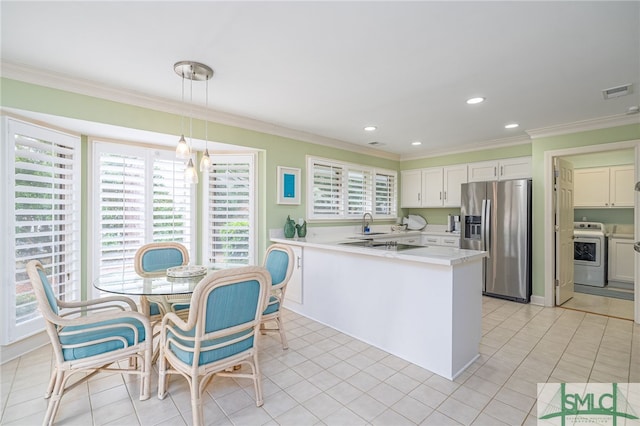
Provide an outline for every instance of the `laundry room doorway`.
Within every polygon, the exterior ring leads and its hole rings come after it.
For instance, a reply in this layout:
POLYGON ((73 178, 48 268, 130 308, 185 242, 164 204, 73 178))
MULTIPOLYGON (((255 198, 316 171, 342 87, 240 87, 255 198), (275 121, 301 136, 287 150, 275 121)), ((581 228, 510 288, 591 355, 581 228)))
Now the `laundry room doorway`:
POLYGON ((640 161, 640 141, 623 142, 545 152, 545 170, 549 170, 552 176, 545 178, 545 197, 551 208, 545 211, 545 246, 549 249, 545 255, 546 273, 545 286, 546 304, 640 322, 638 282, 638 258, 633 251, 633 241, 638 240, 639 196, 632 189, 640 174, 637 168, 640 161), (558 168, 554 166, 560 160, 570 163, 573 170, 573 195, 572 218, 573 236, 569 237, 571 251, 570 260, 560 258, 561 251, 568 252, 567 248, 555 243, 568 239, 559 236, 559 215, 568 208, 558 198, 558 168), (619 187, 624 189, 624 202, 620 193, 614 195, 617 177, 619 187), (605 195, 599 193, 599 187, 606 188, 606 201, 599 200, 605 195), (561 292, 561 284, 572 287, 561 292), (608 177, 614 175, 611 185, 608 177), (572 284, 567 283, 568 278, 574 280, 572 284))

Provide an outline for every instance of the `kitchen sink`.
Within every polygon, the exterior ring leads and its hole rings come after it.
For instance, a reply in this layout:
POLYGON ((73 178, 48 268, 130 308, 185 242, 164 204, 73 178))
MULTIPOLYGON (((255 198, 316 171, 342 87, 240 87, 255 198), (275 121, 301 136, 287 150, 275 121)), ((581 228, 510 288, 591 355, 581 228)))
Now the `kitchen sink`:
POLYGON ((358 236, 351 238, 361 238, 361 236, 365 237, 367 236, 380 235, 384 235, 389 233, 383 232, 369 232, 367 233, 359 233, 355 234, 358 236))
POLYGON ((404 244, 393 241, 391 242, 387 241, 387 242, 371 240, 357 240, 359 241, 354 241, 339 243, 340 245, 344 245, 360 247, 372 248, 393 251, 403 251, 403 250, 419 248, 425 246, 420 246, 404 244))

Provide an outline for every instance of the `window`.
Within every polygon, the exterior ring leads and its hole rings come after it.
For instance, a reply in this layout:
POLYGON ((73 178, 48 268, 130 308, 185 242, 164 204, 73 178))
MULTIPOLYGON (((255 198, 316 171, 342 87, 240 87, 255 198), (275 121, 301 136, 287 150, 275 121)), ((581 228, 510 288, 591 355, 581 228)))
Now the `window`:
POLYGON ((361 218, 364 213, 371 212, 375 218, 395 218, 397 213, 397 172, 360 165, 344 163, 338 161, 319 158, 307 157, 307 219, 341 220, 355 218, 361 218))
POLYGON ((0 264, 3 272, 3 301, 11 301, 4 304, 3 317, 2 344, 7 344, 42 330, 44 324, 38 311, 34 293, 26 271, 26 264, 32 260, 39 260, 44 266, 53 289, 59 299, 67 301, 79 300, 81 280, 80 257, 80 138, 11 119, 4 118, 7 140, 2 142, 1 176, 12 176, 2 187, 1 198, 4 205, 2 211, 3 237, 9 241, 8 248, 3 248, 0 264))
POLYGON ((175 158, 175 151, 114 143, 94 142, 94 148, 94 256, 94 272, 101 275, 115 272, 134 273, 134 259, 137 249, 144 244, 152 242, 175 241, 184 244, 192 256, 194 252, 195 218, 195 187, 184 181, 184 162, 175 158))
POLYGON ((255 264, 255 185, 254 172, 255 155, 212 155, 212 168, 205 176, 204 197, 207 235, 205 239, 204 258, 208 259, 209 263, 224 267, 231 265, 248 265, 255 264))

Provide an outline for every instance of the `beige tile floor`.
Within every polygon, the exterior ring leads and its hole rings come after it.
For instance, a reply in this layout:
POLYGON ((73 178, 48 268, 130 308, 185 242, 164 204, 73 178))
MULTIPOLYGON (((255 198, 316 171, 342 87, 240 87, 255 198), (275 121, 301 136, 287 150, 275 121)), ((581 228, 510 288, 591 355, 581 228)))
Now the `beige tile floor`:
POLYGON ((574 292, 574 296, 562 306, 564 307, 588 312, 632 320, 634 317, 634 301, 589 294, 574 292))
MULTIPOLYGON (((536 423, 536 382, 640 382, 640 327, 630 321, 559 308, 546 308, 489 298, 483 298, 483 334, 480 358, 454 381, 450 381, 387 353, 292 312, 286 313, 290 350, 282 351, 277 336, 266 336, 261 342, 261 357, 265 402, 261 409, 255 406, 251 381, 225 378, 215 379, 207 389, 205 408, 205 423, 212 425, 488 425, 532 425, 536 423)), ((146 401, 138 401, 138 381, 113 374, 97 376, 64 396, 56 421, 60 425, 172 425, 191 424, 190 398, 186 382, 179 377, 171 381, 169 397, 161 401, 156 398, 157 380, 152 383, 153 397, 146 401)), ((18 359, 3 364, 1 382, 2 425, 41 425, 46 403, 42 397, 51 369, 51 349, 45 347, 18 359)))

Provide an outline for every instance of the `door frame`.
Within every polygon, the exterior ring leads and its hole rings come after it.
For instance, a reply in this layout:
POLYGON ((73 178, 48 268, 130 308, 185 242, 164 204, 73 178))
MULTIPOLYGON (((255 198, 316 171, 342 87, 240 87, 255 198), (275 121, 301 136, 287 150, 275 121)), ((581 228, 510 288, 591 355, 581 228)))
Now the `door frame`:
MULTIPOLYGON (((544 245, 545 249, 544 260, 545 269, 544 276, 544 306, 555 306, 555 293, 554 284, 555 278, 554 269, 555 263, 554 230, 554 205, 553 201, 554 193, 553 177, 554 173, 553 162, 554 157, 600 152, 633 148, 635 152, 634 161, 636 182, 640 180, 640 140, 635 140, 609 143, 554 150, 544 152, 544 245)), ((636 255, 635 262, 634 292, 635 296, 634 310, 635 322, 640 324, 640 261, 636 255)), ((635 198, 634 215, 634 223, 635 241, 640 240, 640 193, 637 193, 635 198)))

